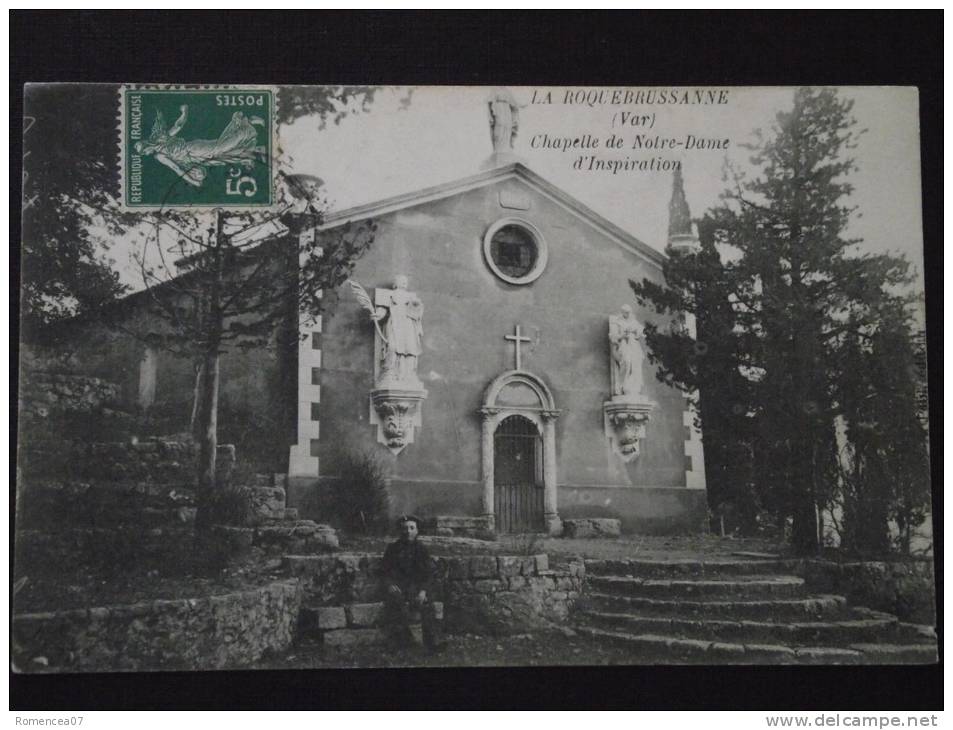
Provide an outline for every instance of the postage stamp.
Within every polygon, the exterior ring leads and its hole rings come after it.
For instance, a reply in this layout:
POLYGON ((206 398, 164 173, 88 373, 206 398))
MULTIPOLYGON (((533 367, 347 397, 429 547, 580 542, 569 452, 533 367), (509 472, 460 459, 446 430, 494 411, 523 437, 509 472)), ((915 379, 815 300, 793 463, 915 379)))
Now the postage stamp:
POLYGON ((126 85, 120 91, 121 197, 125 208, 138 210, 178 208, 266 208, 274 203, 275 114, 276 94, 270 87, 169 88, 126 85))

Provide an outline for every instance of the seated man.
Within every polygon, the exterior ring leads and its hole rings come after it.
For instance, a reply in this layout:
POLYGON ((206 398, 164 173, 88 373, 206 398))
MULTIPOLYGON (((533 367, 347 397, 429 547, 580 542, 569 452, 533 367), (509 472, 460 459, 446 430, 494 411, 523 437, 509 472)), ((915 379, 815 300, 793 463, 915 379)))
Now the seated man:
POLYGON ((419 612, 421 618, 424 646, 430 651, 438 650, 438 628, 434 606, 428 594, 431 576, 431 561, 427 549, 417 541, 419 519, 413 516, 402 516, 397 523, 401 538, 386 548, 382 562, 382 571, 385 593, 385 627, 392 643, 408 646, 414 642, 410 627, 415 613, 419 612))

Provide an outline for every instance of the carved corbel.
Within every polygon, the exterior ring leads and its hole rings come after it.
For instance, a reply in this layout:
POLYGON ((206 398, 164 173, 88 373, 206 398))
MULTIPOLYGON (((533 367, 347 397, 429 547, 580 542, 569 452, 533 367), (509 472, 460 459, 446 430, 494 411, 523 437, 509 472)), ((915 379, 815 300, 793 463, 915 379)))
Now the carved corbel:
POLYGON ((372 420, 378 427, 378 442, 383 444, 395 455, 399 454, 407 444, 414 442, 415 430, 421 426, 420 404, 427 396, 427 390, 380 388, 371 391, 372 420))
POLYGON ((608 401, 603 404, 606 435, 609 440, 611 449, 625 462, 629 462, 638 457, 641 451, 641 443, 646 434, 646 426, 650 420, 655 404, 650 402, 628 402, 608 401))

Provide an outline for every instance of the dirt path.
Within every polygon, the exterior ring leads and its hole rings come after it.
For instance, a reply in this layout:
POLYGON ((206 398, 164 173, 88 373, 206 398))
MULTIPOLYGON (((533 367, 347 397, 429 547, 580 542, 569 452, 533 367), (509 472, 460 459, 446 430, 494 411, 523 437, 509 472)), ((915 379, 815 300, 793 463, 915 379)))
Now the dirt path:
POLYGON ((324 648, 319 645, 298 646, 281 656, 263 660, 252 667, 258 669, 354 668, 413 667, 539 666, 590 665, 618 665, 653 663, 653 658, 638 655, 629 648, 589 639, 569 631, 565 633, 556 631, 514 635, 505 637, 481 636, 469 634, 447 636, 443 651, 436 655, 429 655, 421 648, 389 650, 379 646, 362 646, 343 648, 324 648))

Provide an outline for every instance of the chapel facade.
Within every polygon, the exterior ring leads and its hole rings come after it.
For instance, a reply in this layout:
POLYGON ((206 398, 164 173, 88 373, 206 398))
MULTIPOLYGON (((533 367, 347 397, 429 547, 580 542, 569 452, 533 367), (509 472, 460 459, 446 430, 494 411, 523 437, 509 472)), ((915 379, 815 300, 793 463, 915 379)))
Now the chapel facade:
MULTIPOLYGON (((239 460, 288 474, 288 501, 303 517, 320 519, 324 494, 340 480, 348 454, 371 454, 385 469, 391 513, 451 518, 495 532, 559 531, 562 519, 578 517, 620 518, 623 531, 664 534, 705 530, 707 517, 703 446, 686 395, 658 381, 642 338, 646 323, 669 327, 668 320, 636 304, 629 282, 646 278, 662 284, 664 256, 529 169, 513 152, 517 107, 504 91, 489 98, 493 152, 479 172, 456 181, 330 214, 318 229, 284 234, 262 245, 282 247, 292 235, 332 237, 347 223, 375 222, 375 242, 356 264, 350 281, 324 297, 324 316, 288 323, 265 347, 227 352, 220 357, 219 440, 238 445, 239 460)), ((74 370, 118 384, 123 408, 145 417, 157 434, 185 431, 194 408, 195 364, 125 333, 157 327, 148 292, 137 292, 116 306, 122 328, 76 323, 68 326, 70 362, 74 370)), ((680 256, 697 248, 680 172, 676 169, 669 212, 668 253, 680 256)))
MULTIPOLYGON (((289 502, 306 508, 341 475, 340 466, 348 451, 374 453, 385 466, 392 512, 469 518, 496 532, 559 531, 563 518, 616 517, 626 531, 661 533, 702 531, 707 513, 703 447, 685 394, 658 381, 645 349, 643 331, 647 322, 668 326, 655 312, 636 306, 629 282, 647 278, 663 284, 662 255, 527 168, 512 152, 516 107, 503 95, 489 98, 494 150, 481 172, 457 181, 335 213, 326 219, 317 235, 331 235, 338 226, 370 219, 377 225, 375 241, 320 319, 300 322, 297 439, 289 454, 289 502)), ((677 256, 698 246, 678 170, 670 203, 668 251, 677 256)))

